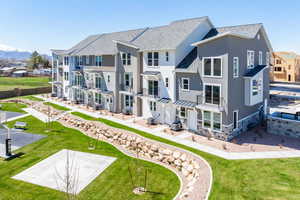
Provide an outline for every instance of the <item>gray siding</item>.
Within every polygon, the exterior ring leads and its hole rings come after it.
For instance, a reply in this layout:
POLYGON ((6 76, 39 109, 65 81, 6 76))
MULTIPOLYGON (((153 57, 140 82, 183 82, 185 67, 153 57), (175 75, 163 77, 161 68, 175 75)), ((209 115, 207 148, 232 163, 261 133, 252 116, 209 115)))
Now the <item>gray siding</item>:
POLYGON ((195 102, 196 104, 197 100, 197 95, 202 95, 203 86, 201 78, 199 73, 177 73, 176 76, 176 93, 177 99, 195 102), (182 78, 189 78, 190 82, 190 89, 191 90, 187 91, 182 90, 182 78))
MULTIPOLYGON (((229 53, 229 67, 228 69, 230 78, 228 80, 228 86, 230 89, 228 92, 229 99, 230 104, 228 104, 228 109, 227 124, 231 124, 233 120, 233 114, 232 114, 234 110, 239 110, 239 120, 244 118, 253 113, 258 111, 259 107, 264 104, 263 102, 252 106, 245 106, 245 81, 243 76, 247 71, 247 50, 251 50, 255 51, 255 66, 258 65, 259 56, 258 55, 261 50, 263 53, 263 64, 266 64, 266 54, 269 50, 268 49, 267 44, 261 33, 260 36, 260 40, 257 40, 257 38, 249 40, 241 39, 233 37, 229 37, 230 46, 229 53), (239 78, 233 78, 233 57, 239 57, 239 78)), ((269 99, 269 68, 264 70, 263 85, 264 91, 263 95, 263 99, 269 99)))

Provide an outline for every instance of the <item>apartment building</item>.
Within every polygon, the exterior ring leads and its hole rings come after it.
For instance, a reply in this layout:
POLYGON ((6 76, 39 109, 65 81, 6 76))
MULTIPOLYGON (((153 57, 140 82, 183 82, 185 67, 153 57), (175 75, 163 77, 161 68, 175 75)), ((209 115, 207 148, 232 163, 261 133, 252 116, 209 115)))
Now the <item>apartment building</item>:
POLYGON ((176 120, 180 120, 184 128, 203 135, 209 129, 217 139, 227 140, 245 131, 264 117, 268 112, 269 55, 273 51, 262 24, 255 24, 216 28, 208 17, 197 18, 174 21, 167 25, 91 36, 87 38, 68 50, 53 50, 53 95, 72 101, 90 106, 96 109, 105 109, 115 112, 129 113, 146 118, 153 117, 158 123, 171 124, 176 120))
POLYGON ((270 70, 270 77, 271 81, 278 82, 296 82, 300 81, 300 56, 293 52, 275 52, 271 55, 273 55, 272 64, 272 66, 270 70))

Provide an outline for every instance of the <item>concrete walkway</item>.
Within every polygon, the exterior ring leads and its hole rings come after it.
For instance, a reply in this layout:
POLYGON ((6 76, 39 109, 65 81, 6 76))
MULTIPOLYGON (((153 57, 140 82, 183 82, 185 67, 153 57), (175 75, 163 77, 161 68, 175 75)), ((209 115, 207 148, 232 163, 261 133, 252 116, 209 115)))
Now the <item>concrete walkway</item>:
POLYGON ((278 151, 256 152, 243 152, 239 153, 235 152, 228 152, 224 151, 205 145, 200 144, 180 137, 167 134, 161 131, 155 131, 155 129, 148 128, 137 124, 132 122, 119 119, 112 116, 102 115, 98 113, 94 112, 90 112, 70 105, 40 96, 37 97, 42 98, 46 101, 60 105, 68 108, 73 111, 80 112, 93 117, 98 118, 103 118, 109 120, 137 129, 168 140, 181 144, 194 148, 207 153, 212 154, 219 157, 230 160, 253 159, 279 158, 291 158, 300 157, 300 150, 288 151, 278 151))

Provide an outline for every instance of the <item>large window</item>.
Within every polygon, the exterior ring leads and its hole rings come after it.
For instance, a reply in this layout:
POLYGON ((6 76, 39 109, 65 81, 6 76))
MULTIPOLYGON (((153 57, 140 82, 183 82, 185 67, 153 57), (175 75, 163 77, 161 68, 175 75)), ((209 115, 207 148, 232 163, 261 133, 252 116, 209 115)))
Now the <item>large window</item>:
POLYGON ((83 80, 84 80, 82 75, 80 74, 75 74, 74 79, 74 85, 81 86, 83 86, 83 80))
POLYGON ((133 96, 129 95, 125 95, 124 98, 125 107, 133 107, 133 96))
POLYGON ((101 104, 102 102, 101 94, 99 93, 95 93, 95 101, 97 104, 101 104))
POLYGON ((126 87, 130 87, 131 85, 131 77, 129 73, 125 73, 124 76, 124 82, 126 87))
POLYGON ((122 53, 122 57, 121 55, 122 60, 122 64, 125 65, 131 65, 131 54, 129 53, 122 53))
POLYGON ((149 102, 150 104, 150 111, 156 111, 157 110, 156 106, 156 102, 155 101, 151 101, 149 102))
POLYGON ((102 56, 95 56, 95 65, 98 66, 102 66, 102 56))
POLYGON ((102 82, 102 78, 100 76, 96 76, 95 79, 95 88, 101 89, 102 82))
POLYGON ((90 61, 90 57, 89 56, 85 56, 85 64, 88 65, 89 65, 90 61))
POLYGON ((64 80, 67 81, 69 80, 69 72, 64 72, 64 80))
POLYGON ((233 60, 233 77, 236 78, 239 76, 239 58, 238 57, 234 57, 233 60))
POLYGON ((148 52, 147 57, 147 59, 148 63, 147 61, 148 66, 158 66, 159 64, 159 53, 157 52, 148 52))
POLYGON ((158 96, 158 81, 152 80, 148 80, 148 94, 151 95, 158 96))
POLYGON ((66 56, 64 58, 64 65, 69 65, 69 58, 70 57, 66 56))
POLYGON ((263 55, 262 51, 259 51, 259 65, 262 65, 263 63, 263 55))
POLYGON ((222 59, 220 58, 203 58, 203 70, 204 76, 210 76, 221 77, 222 75, 222 59))
POLYGON ((80 66, 83 65, 83 56, 79 56, 79 64, 80 66))
POLYGON ((209 111, 203 111, 203 126, 204 128, 208 128, 213 130, 216 131, 220 131, 221 129, 221 113, 217 113, 209 111))
POLYGON ((254 68, 254 58, 255 52, 253 51, 248 50, 247 53, 247 68, 249 69, 254 68))
POLYGON ((280 59, 276 59, 276 64, 281 64, 281 60, 280 59))
POLYGON ((189 79, 187 78, 182 78, 182 89, 185 90, 189 90, 190 88, 189 79))
POLYGON ((186 107, 180 107, 179 114, 180 117, 182 118, 186 118, 187 114, 187 110, 186 107))
POLYGON ((212 104, 214 104, 219 105, 220 103, 220 86, 210 85, 205 85, 205 103, 212 104))

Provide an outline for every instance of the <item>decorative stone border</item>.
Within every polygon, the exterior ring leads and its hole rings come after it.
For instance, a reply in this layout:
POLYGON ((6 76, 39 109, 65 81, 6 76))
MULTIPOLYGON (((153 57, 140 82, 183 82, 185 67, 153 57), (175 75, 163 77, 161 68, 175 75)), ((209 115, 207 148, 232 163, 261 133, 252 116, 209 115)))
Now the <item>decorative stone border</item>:
MULTIPOLYGON (((65 126, 72 128, 74 128, 91 137, 102 140, 111 144, 126 154, 132 157, 138 152, 138 159, 144 160, 159 164, 173 171, 179 178, 181 182, 181 186, 179 192, 174 198, 174 200, 207 200, 211 190, 212 184, 212 170, 209 164, 201 157, 191 152, 170 145, 146 138, 132 132, 121 129, 111 127, 98 121, 92 121, 86 120, 65 112, 58 111, 51 106, 51 111, 56 118, 60 122, 65 126)), ((32 102, 29 100, 21 100, 23 103, 33 107, 40 112, 45 113, 49 112, 48 107, 42 103, 32 102)))

